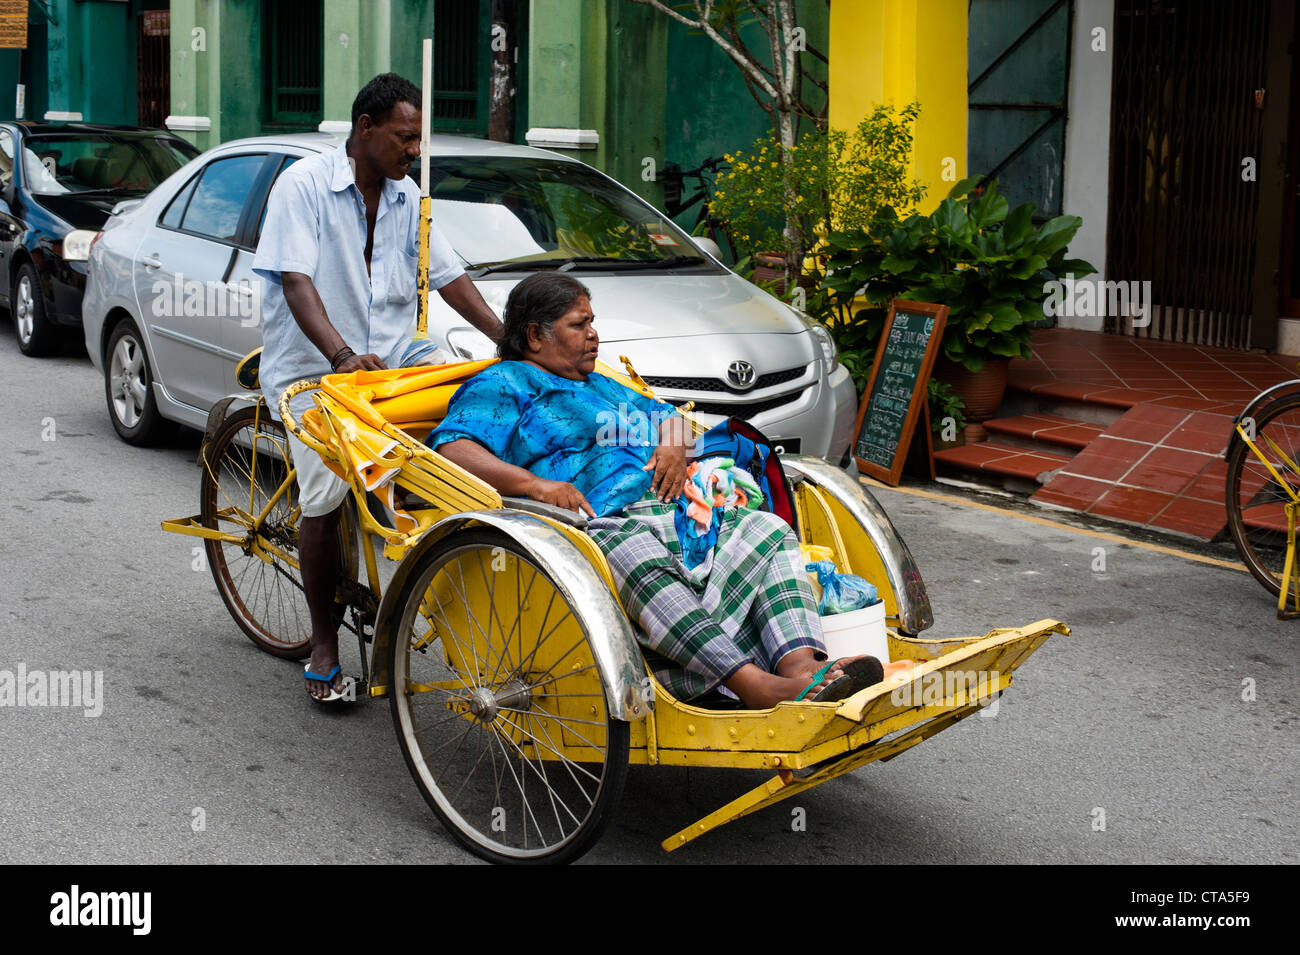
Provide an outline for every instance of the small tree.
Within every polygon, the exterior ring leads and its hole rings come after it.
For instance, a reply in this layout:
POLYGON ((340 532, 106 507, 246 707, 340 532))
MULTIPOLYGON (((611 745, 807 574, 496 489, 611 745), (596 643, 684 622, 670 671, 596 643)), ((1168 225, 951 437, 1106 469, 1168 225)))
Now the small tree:
POLYGON ((760 106, 772 117, 779 161, 786 170, 784 196, 787 213, 784 229, 788 278, 793 281, 800 268, 808 240, 795 213, 796 197, 791 170, 799 116, 806 117, 820 127, 825 125, 826 105, 814 111, 802 99, 804 81, 827 92, 827 84, 808 72, 800 55, 806 52, 825 63, 827 56, 807 46, 806 33, 797 25, 794 0, 691 0, 670 6, 661 0, 630 0, 652 8, 691 29, 702 31, 739 67, 747 87, 760 106), (768 38, 768 58, 761 57, 749 49, 741 37, 741 27, 757 21, 768 38))
POLYGON ((886 205, 906 217, 924 197, 925 186, 908 175, 912 157, 913 129, 921 108, 916 102, 899 109, 880 104, 852 130, 809 130, 788 153, 791 161, 783 167, 775 158, 781 149, 769 131, 746 150, 726 155, 730 167, 718 175, 711 210, 726 223, 739 252, 747 254, 777 250, 788 256, 807 251, 786 247, 782 221, 794 217, 815 256, 815 245, 831 232, 866 227, 886 205), (783 201, 788 184, 795 188, 795 204, 791 206, 783 201))

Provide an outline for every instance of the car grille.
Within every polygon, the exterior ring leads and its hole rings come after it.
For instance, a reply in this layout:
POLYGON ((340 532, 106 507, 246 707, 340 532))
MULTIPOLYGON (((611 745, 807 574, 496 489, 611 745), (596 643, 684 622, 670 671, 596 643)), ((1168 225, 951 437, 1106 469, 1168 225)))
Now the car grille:
POLYGON ((747 420, 765 412, 781 407, 799 400, 804 393, 803 389, 765 400, 747 403, 715 402, 696 402, 692 412, 727 417, 736 417, 747 420))
POLYGON ((659 377, 643 376, 645 383, 653 389, 661 389, 675 391, 727 393, 741 395, 757 390, 793 381, 805 375, 807 371, 807 365, 761 375, 751 388, 741 389, 735 387, 725 380, 714 378, 659 377))

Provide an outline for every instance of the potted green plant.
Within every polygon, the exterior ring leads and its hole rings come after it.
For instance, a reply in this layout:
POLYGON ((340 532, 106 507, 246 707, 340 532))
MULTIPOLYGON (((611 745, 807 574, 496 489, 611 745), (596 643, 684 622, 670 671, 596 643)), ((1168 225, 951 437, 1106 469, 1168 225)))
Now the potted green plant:
POLYGON ((993 416, 1002 402, 1010 358, 1031 358, 1031 327, 1043 319, 1042 304, 1048 293, 1048 282, 1069 273, 1077 278, 1097 271, 1088 261, 1067 258, 1067 246, 1083 222, 1078 216, 1059 216, 1036 226, 1033 202, 1010 209, 995 180, 980 186, 977 178, 960 181, 932 213, 901 218, 886 206, 866 228, 839 231, 828 236, 827 290, 829 325, 841 348, 866 350, 880 333, 891 299, 897 297, 948 305, 949 313, 934 377, 951 386, 964 403, 968 441, 980 437, 969 428, 993 416))

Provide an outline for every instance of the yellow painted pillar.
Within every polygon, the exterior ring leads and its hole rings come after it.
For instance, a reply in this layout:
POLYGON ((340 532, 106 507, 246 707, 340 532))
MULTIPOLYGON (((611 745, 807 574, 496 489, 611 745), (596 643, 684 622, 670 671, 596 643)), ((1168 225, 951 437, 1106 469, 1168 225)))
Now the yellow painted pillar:
POLYGON ((835 128, 851 130, 880 102, 900 108, 915 100, 922 106, 914 131, 913 174, 928 189, 920 211, 929 212, 966 173, 968 0, 842 0, 831 4, 829 34, 829 122, 835 128))

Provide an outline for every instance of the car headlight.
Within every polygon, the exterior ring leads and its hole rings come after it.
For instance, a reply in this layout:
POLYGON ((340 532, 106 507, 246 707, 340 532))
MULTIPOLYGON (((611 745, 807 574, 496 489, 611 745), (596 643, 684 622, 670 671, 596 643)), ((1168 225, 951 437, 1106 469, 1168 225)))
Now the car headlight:
POLYGON ((838 355, 836 346, 832 337, 828 330, 820 325, 811 325, 809 330, 818 346, 826 376, 832 374, 838 363, 838 355))
POLYGON ((95 230, 71 230, 64 238, 62 244, 62 257, 67 261, 87 261, 88 259, 91 245, 98 234, 95 230))

